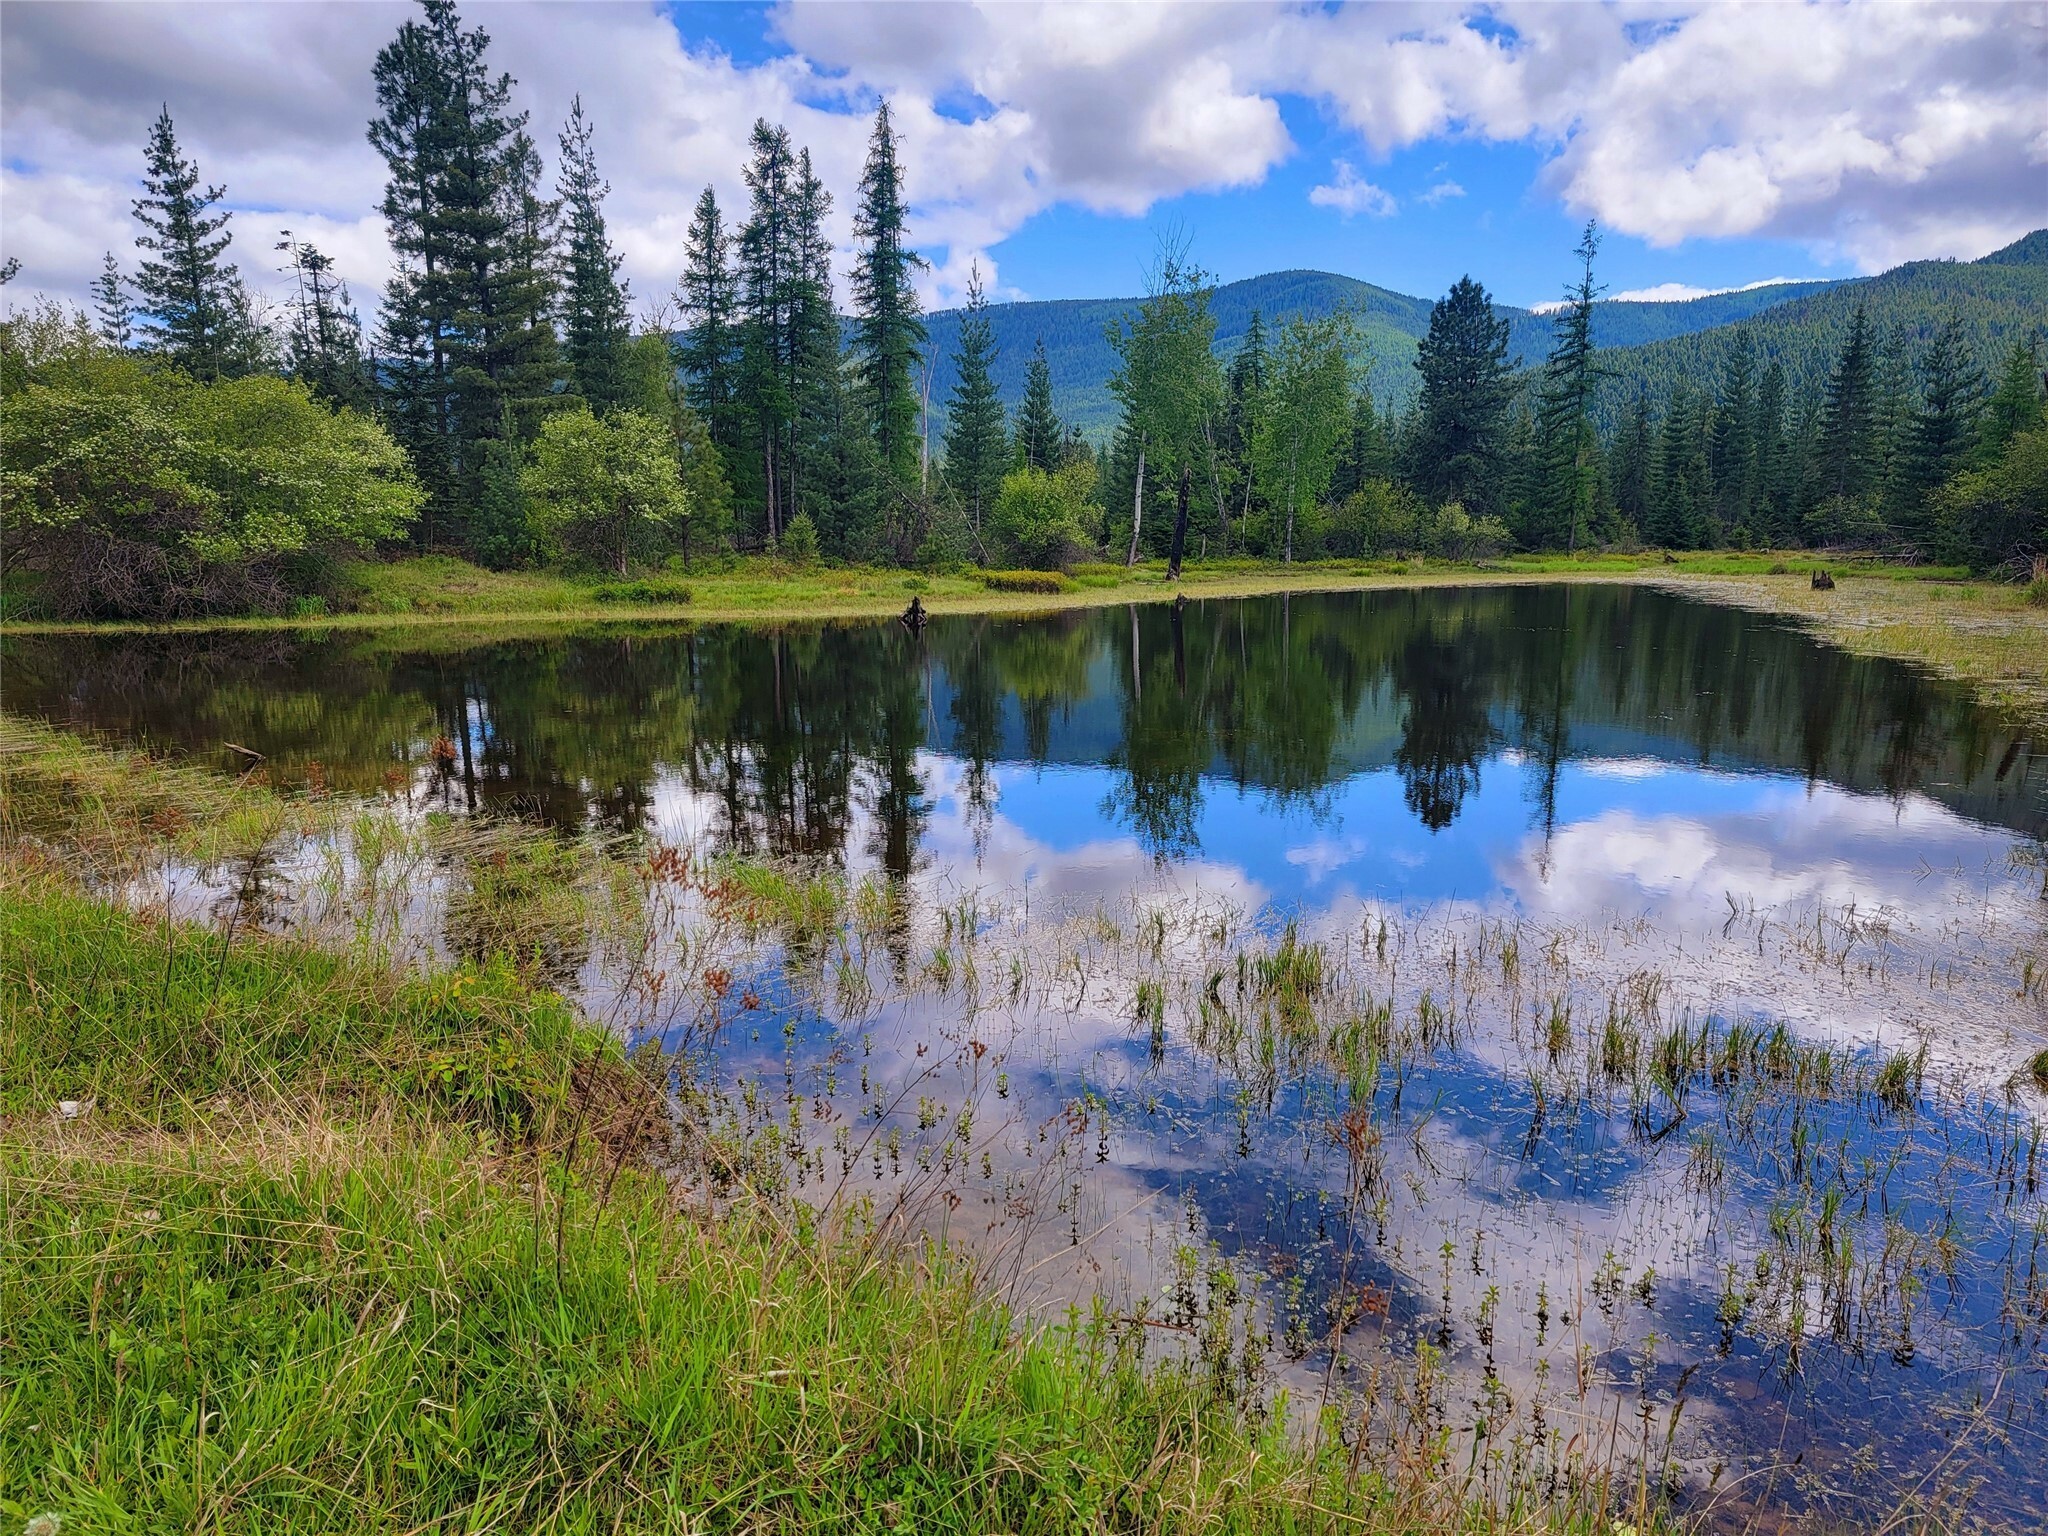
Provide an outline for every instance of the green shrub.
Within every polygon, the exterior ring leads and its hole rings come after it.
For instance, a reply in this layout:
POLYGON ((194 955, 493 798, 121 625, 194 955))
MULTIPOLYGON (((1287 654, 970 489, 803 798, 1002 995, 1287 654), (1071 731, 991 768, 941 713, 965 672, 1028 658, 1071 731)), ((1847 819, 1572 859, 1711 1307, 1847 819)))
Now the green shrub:
POLYGON ((975 578, 986 588, 993 591, 1016 593, 1058 593, 1073 590, 1074 584, 1058 571, 1022 570, 983 570, 975 573, 975 578))
POLYGON ((687 604, 692 600, 693 590, 689 583, 670 578, 650 577, 624 581, 607 582, 591 588, 591 595, 594 601, 605 604, 687 604))
POLYGON ((806 568, 816 564, 820 555, 820 543, 816 525, 808 513, 800 512, 784 527, 778 550, 786 561, 801 568, 806 568))

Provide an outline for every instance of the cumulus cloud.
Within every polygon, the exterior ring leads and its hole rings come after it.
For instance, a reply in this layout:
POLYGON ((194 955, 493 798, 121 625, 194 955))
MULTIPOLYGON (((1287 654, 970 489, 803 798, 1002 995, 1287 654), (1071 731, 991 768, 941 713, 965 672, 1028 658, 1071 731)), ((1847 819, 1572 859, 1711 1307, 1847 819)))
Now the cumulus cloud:
POLYGON ((1434 184, 1419 196, 1417 200, 1427 206, 1435 206, 1447 200, 1466 197, 1466 192, 1462 185, 1454 181, 1446 180, 1434 184))
POLYGON ((1309 192, 1309 201, 1316 206, 1334 208, 1347 217, 1362 213, 1377 216, 1390 216, 1397 211, 1397 202, 1390 193, 1360 177, 1350 162, 1340 159, 1333 163, 1333 182, 1316 186, 1309 192))
MULTIPOLYGON (((1055 204, 1132 217, 1180 194, 1256 186, 1295 151, 1280 103, 1307 101, 1380 156, 1436 139, 1536 144, 1546 156, 1543 186, 1570 207, 1657 245, 1734 236, 1784 237, 1870 270, 1909 256, 1978 255, 2048 218, 2048 5, 1953 4, 1640 7, 1391 3, 1343 7, 830 4, 792 0, 768 13, 772 56, 742 61, 691 35, 654 4, 471 6, 494 39, 493 64, 514 74, 545 154, 577 90, 595 117, 615 236, 643 300, 674 283, 691 203, 706 182, 737 206, 746 134, 757 115, 787 124, 838 196, 829 232, 844 247, 871 109, 888 96, 902 134, 917 236, 937 257, 925 285, 931 302, 954 299, 976 258, 999 292, 990 250, 1055 204)), ((80 295, 101 249, 126 253, 144 133, 160 102, 170 104, 187 148, 237 208, 238 257, 262 279, 284 226, 333 242, 342 274, 363 290, 380 286, 389 264, 374 214, 384 169, 362 134, 374 107, 369 63, 405 13, 404 6, 199 3, 76 6, 17 0, 0 11, 0 129, 6 136, 4 247, 24 261, 23 286, 80 295)), ((1344 161, 1311 198, 1348 214, 1392 212, 1393 199, 1344 161)), ((1432 205, 1461 192, 1441 179, 1418 199, 1432 205)))

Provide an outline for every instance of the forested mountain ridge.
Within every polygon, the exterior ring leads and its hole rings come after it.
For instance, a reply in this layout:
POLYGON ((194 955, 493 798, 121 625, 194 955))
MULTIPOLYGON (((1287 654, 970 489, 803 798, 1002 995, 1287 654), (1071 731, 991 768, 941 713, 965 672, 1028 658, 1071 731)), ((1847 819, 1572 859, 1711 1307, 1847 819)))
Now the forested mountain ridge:
MULTIPOLYGON (((1854 308, 1861 302, 1879 335, 1899 326, 1908 345, 1919 346, 1954 309, 1979 355, 1993 358, 2014 336, 2048 327, 2048 228, 1973 262, 1911 262, 1875 277, 1789 282, 1683 300, 1597 302, 1593 311, 1593 339, 1611 370, 1601 401, 1602 420, 1642 388, 1662 396, 1675 380, 1716 377, 1731 350, 1736 326, 1750 325, 1762 356, 1782 360, 1792 385, 1816 385, 1838 353, 1854 308)), ((1431 302, 1338 274, 1290 269, 1217 286, 1212 300, 1218 354, 1229 357, 1242 340, 1253 309, 1273 325, 1300 314, 1314 318, 1350 309, 1372 358, 1368 384, 1377 397, 1404 406, 1415 392, 1415 343, 1427 331, 1431 302)), ((987 311, 997 350, 991 374, 1008 409, 1021 402, 1032 348, 1042 340, 1061 417, 1099 440, 1113 427, 1118 410, 1106 384, 1117 363, 1105 332, 1142 301, 1134 298, 993 303, 987 311)), ((1534 369, 1552 344, 1549 313, 1499 304, 1495 310, 1509 322, 1509 356, 1534 369)), ((935 363, 929 396, 935 408, 950 395, 961 309, 935 311, 925 319, 935 363)))
POLYGON ((1972 353, 1987 364, 2001 357, 2014 341, 2048 333, 2048 229, 2043 229, 1974 262, 1924 261, 1907 263, 1877 276, 1832 285, 1769 307, 1735 324, 1722 325, 1609 352, 1603 360, 1607 371, 1597 413, 1606 422, 1640 392, 1660 399, 1680 384, 1720 378, 1743 332, 1753 341, 1760 364, 1781 363, 1792 393, 1817 389, 1834 365, 1859 308, 1879 342, 1916 356, 1953 315, 1972 353))
MULTIPOLYGON (((1227 357, 1239 346, 1255 309, 1271 326, 1301 314, 1316 318, 1348 309, 1354 315, 1371 358, 1369 386, 1377 397, 1405 404, 1415 389, 1415 343, 1427 330, 1432 301, 1405 295, 1348 276, 1309 270, 1285 270, 1217 286, 1212 304, 1218 352, 1227 357)), ((1023 397, 1026 369, 1036 343, 1044 342, 1059 412, 1091 437, 1102 437, 1115 423, 1117 407, 1106 386, 1117 360, 1106 338, 1108 328, 1142 302, 1134 298, 1029 301, 990 305, 987 311, 998 352, 991 373, 1006 406, 1013 410, 1023 397)), ((1594 314, 1595 344, 1608 348, 1633 346, 1728 324, 1782 303, 1842 284, 1817 281, 1782 284, 1685 300, 1597 303, 1594 314)), ((929 395, 935 406, 949 396, 955 378, 951 363, 964 310, 935 311, 925 319, 935 365, 929 395)), ((1533 367, 1546 354, 1551 340, 1550 316, 1532 310, 1499 305, 1499 313, 1510 321, 1510 353, 1533 367)))

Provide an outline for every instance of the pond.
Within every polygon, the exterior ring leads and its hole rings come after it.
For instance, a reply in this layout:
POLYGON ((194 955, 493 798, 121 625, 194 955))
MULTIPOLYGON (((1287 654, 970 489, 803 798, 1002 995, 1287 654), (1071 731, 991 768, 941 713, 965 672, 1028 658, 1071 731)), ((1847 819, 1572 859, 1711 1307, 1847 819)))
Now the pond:
POLYGON ((1681 1509, 1745 1530, 1794 1511, 1868 1527, 1904 1505, 2025 1528, 2048 1514, 2048 1230, 2039 1095, 2022 1068, 2048 1041, 2048 740, 1906 666, 1849 657, 1776 620, 1631 586, 1532 585, 1324 594, 937 620, 919 637, 892 623, 602 629, 491 639, 434 630, 8 638, 4 707, 242 772, 258 753, 271 780, 456 819, 487 812, 570 834, 688 850, 659 950, 562 945, 557 977, 627 1029, 692 1050, 719 1106, 810 1197, 903 1211, 971 1246, 1022 1309, 1089 1308, 1135 1339, 1291 1401, 1365 1456, 1414 1451, 1501 1481, 1588 1466, 1667 1483, 1681 1509), (822 870, 831 892, 822 926, 762 915, 822 870), (706 934, 737 910, 748 944, 720 951, 706 934), (717 863, 722 854, 773 862, 775 884, 717 863))

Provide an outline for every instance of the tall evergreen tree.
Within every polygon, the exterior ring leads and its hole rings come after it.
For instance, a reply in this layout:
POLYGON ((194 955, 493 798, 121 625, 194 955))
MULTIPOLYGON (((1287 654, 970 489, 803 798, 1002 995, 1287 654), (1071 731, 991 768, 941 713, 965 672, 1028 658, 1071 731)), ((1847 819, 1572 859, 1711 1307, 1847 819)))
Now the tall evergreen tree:
POLYGON ((798 314, 805 278, 796 233, 798 193, 796 158, 787 131, 762 119, 754 124, 745 176, 750 196, 749 217, 739 232, 739 287, 742 318, 741 361, 736 394, 747 412, 748 461, 759 469, 757 534, 771 542, 778 536, 791 486, 790 439, 796 408, 793 381, 796 365, 798 314))
POLYGON ((1061 458, 1063 429, 1054 407, 1050 370, 1042 338, 1038 338, 1027 367, 1025 395, 1018 413, 1015 436, 1019 460, 1022 466, 1049 472, 1058 467, 1061 458))
POLYGON ((577 95, 560 138, 561 162, 557 191, 563 212, 562 297, 563 350, 570 386, 599 416, 626 402, 634 390, 626 355, 631 339, 628 290, 618 274, 622 259, 610 245, 601 203, 610 190, 596 166, 592 126, 577 95))
POLYGON ((1651 491, 1655 477, 1655 440, 1647 394, 1639 391, 1612 443, 1610 477, 1619 514, 1641 534, 1650 535, 1653 529, 1651 517, 1651 491))
POLYGON ((540 157, 511 101, 512 79, 487 68, 488 35, 481 29, 464 30, 453 0, 422 0, 422 18, 404 23, 374 67, 380 113, 369 131, 390 172, 383 208, 399 269, 387 290, 380 339, 390 385, 387 411, 430 493, 429 541, 446 529, 483 557, 525 543, 521 531, 479 526, 484 509, 507 498, 485 496, 492 444, 508 432, 529 441, 555 403, 559 377, 551 271, 555 206, 539 192, 540 157))
POLYGON ((799 276, 793 311, 790 393, 795 409, 790 442, 789 512, 806 512, 834 548, 844 548, 843 506, 833 503, 831 490, 840 453, 833 437, 846 416, 838 397, 845 389, 840 327, 833 295, 832 250, 824 225, 832 200, 815 170, 808 148, 797 155, 794 234, 799 276))
POLYGON ((702 421, 721 455, 730 463, 740 448, 741 425, 736 414, 736 390, 739 361, 739 326, 737 280, 731 265, 730 240, 713 188, 706 186, 696 205, 687 237, 686 262, 678 294, 686 328, 678 354, 685 377, 688 401, 702 421))
POLYGON ((221 186, 202 186, 196 164, 183 157, 167 105, 153 124, 146 152, 145 195, 133 203, 134 216, 145 227, 136 244, 146 253, 135 280, 142 315, 151 323, 144 344, 198 379, 215 379, 225 372, 226 333, 231 322, 231 270, 221 260, 231 241, 229 212, 209 212, 225 193, 221 186))
POLYGON ((2035 340, 2029 336, 2015 338, 1984 414, 1980 458, 1987 463, 1996 461, 2016 434, 2038 426, 2041 418, 2040 402, 2043 379, 2035 340))
POLYGON ((1819 497, 1855 500, 1872 490, 1876 466, 1875 439, 1875 363, 1865 309, 1860 304, 1852 315, 1850 331, 1826 387, 1816 448, 1816 485, 1819 497))
POLYGON ((126 350, 133 338, 133 306, 128 294, 128 284, 113 254, 110 250, 105 255, 102 272, 91 286, 98 334, 109 346, 126 350))
POLYGON ((1501 501, 1503 464, 1501 442, 1514 382, 1507 356, 1509 321, 1496 316, 1487 291, 1467 275, 1432 307, 1428 331, 1417 347, 1416 365, 1422 379, 1416 422, 1407 447, 1410 480, 1418 492, 1434 502, 1460 501, 1473 514, 1495 511, 1501 501))
POLYGON ((976 536, 980 535, 984 515, 995 503, 1007 457, 1002 406, 991 374, 997 352, 977 263, 970 273, 967 304, 954 357, 957 380, 949 404, 945 443, 947 474, 976 536))
POLYGON ((454 495, 451 369, 451 288, 439 193, 449 158, 448 96, 453 86, 445 39, 455 19, 452 2, 435 0, 420 19, 407 19, 377 55, 372 71, 379 114, 369 123, 368 138, 387 164, 388 177, 381 208, 395 261, 380 315, 378 343, 387 423, 410 458, 428 499, 418 534, 431 547, 450 512, 454 495))
POLYGON ((854 232, 859 246, 852 280, 856 343, 875 438, 883 466, 905 484, 916 475, 919 455, 918 402, 911 378, 926 336, 913 279, 925 260, 908 246, 901 170, 887 101, 877 109, 854 220, 854 232))
POLYGON ((1368 481, 1386 477, 1391 470, 1391 451, 1379 412, 1368 389, 1361 388, 1354 397, 1346 426, 1339 443, 1336 459, 1327 494, 1332 502, 1341 502, 1364 487, 1368 481))
POLYGON ((1536 457, 1532 499, 1524 534, 1533 543, 1562 544, 1570 551, 1592 533, 1598 482, 1591 408, 1593 393, 1601 374, 1592 337, 1592 308, 1601 288, 1593 279, 1593 266, 1601 241, 1595 224, 1589 220, 1575 255, 1582 265, 1579 279, 1566 290, 1566 303, 1553 320, 1554 342, 1546 362, 1536 418, 1536 457))
POLYGON ((1786 377, 1782 365, 1774 358, 1764 371, 1757 393, 1755 423, 1752 431, 1757 464, 1756 527, 1763 542, 1775 546, 1791 542, 1795 536, 1797 489, 1795 468, 1786 421, 1786 377))
POLYGON ((1932 532, 1929 497, 1966 464, 1977 444, 1979 419, 1985 407, 1985 380, 1969 355, 1961 318, 1952 314, 1939 328, 1920 358, 1921 400, 1911 419, 1905 474, 1909 489, 1903 530, 1908 537, 1925 541, 1932 532))
POLYGON ((1724 372, 1712 417, 1710 460, 1714 489, 1714 502, 1719 529, 1731 533, 1738 528, 1751 535, 1757 481, 1756 426, 1756 372, 1753 340, 1746 329, 1739 329, 1724 372))

